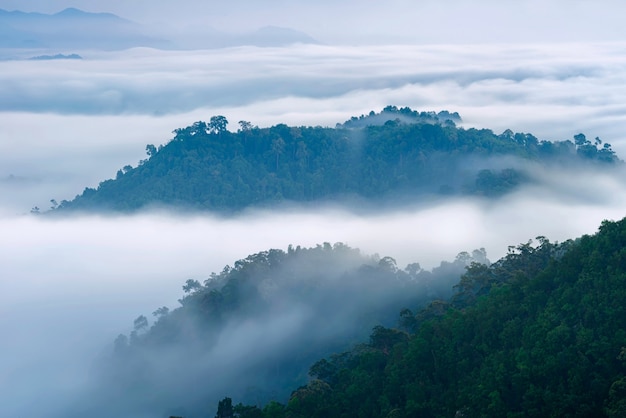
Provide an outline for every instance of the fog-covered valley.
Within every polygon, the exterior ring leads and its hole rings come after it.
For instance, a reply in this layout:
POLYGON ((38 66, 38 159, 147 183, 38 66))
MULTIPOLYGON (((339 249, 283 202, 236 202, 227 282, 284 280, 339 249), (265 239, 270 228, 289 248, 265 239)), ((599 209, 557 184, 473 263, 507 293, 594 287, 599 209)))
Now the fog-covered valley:
MULTIPOLYGON (((195 215, 185 217, 166 213, 103 217, 87 216, 51 220, 41 216, 5 217, 2 221, 2 303, 3 359, 2 364, 7 410, 38 415, 41 409, 67 411, 68 405, 77 405, 75 398, 94 377, 94 365, 99 357, 110 355, 116 335, 132 331, 132 321, 140 315, 149 316, 160 306, 176 308, 186 279, 203 280, 245 256, 272 248, 286 250, 289 244, 307 247, 326 242, 344 242, 366 254, 395 257, 399 269, 417 261, 425 270, 437 267, 442 260, 453 261, 458 253, 484 247, 492 261, 504 255, 508 247, 543 234, 555 242, 594 232, 602 219, 620 219, 626 194, 621 185, 611 178, 589 175, 582 186, 568 186, 581 193, 554 194, 547 190, 524 190, 496 201, 460 200, 371 215, 356 215, 344 209, 331 208, 293 212, 252 212, 232 218, 195 215), (33 404, 33 394, 44 400, 33 404)), ((254 362, 264 359, 258 344, 271 334, 271 344, 279 344, 291 330, 297 336, 304 320, 296 315, 289 324, 282 324, 291 317, 279 310, 274 318, 263 322, 280 328, 265 329, 263 336, 248 332, 223 338, 235 345, 220 347, 229 357, 225 364, 245 364, 250 355, 246 347, 255 347, 254 362)), ((207 364, 215 364, 214 373, 229 373, 216 365, 223 364, 217 353, 207 364)), ((341 318, 334 317, 333 326, 341 327, 341 318)))
MULTIPOLYGON (((35 61, 3 59, 16 55, 31 56, 30 51, 0 50, 0 243, 0 416, 56 416, 72 411, 92 411, 84 391, 98 385, 98 364, 112 352, 118 334, 131 334, 134 320, 143 314, 154 324, 153 312, 160 307, 177 308, 187 279, 203 281, 249 255, 272 249, 340 243, 359 249, 363 259, 354 259, 338 272, 354 271, 363 262, 392 256, 400 270, 417 261, 424 270, 436 269, 444 259, 452 263, 460 252, 484 248, 491 262, 507 254, 507 248, 540 236, 559 242, 595 232, 603 219, 622 219, 626 200, 625 174, 622 168, 588 170, 533 166, 528 169, 535 181, 495 199, 472 196, 439 197, 397 206, 391 201, 375 211, 332 203, 246 210, 231 216, 166 209, 107 215, 79 214, 63 217, 29 214, 35 205, 45 212, 55 201, 71 200, 86 187, 96 187, 126 165, 136 166, 146 155, 146 144, 165 144, 173 138, 173 130, 223 114, 233 132, 241 119, 263 128, 282 123, 292 126, 331 126, 391 104, 420 110, 458 112, 463 119, 462 127, 531 133, 541 140, 570 140, 579 132, 611 144, 620 159, 626 156, 626 56, 624 39, 554 39, 548 36, 512 43, 485 42, 488 34, 474 36, 478 43, 461 45, 429 32, 431 43, 383 42, 355 42, 356 35, 346 36, 343 43, 262 48, 250 46, 205 50, 163 50, 140 48, 118 51, 82 50, 57 52, 81 54, 82 60, 35 61)), ((305 308, 288 304, 258 320, 242 320, 220 335, 221 341, 199 370, 230 383, 287 345, 290 334, 304 338, 312 316, 328 309, 312 300, 305 308)), ((326 36, 313 21, 300 17, 301 29, 326 42, 341 33, 338 17, 326 36)), ((233 393, 224 393, 226 386, 211 382, 211 401, 233 393)), ((352 317, 341 314, 332 325, 345 332, 352 317)), ((154 373, 159 379, 173 374, 170 364, 154 373)), ((178 378, 188 383, 204 377, 182 373, 178 378)), ((200 402, 201 393, 183 398, 181 402, 200 402)), ((154 414, 185 412, 155 409, 154 414)), ((156 386, 160 390, 172 392, 171 385, 156 386)), ((0 2, 0 7, 10 7, 14 2, 0 2)), ((567 11, 581 22, 583 15, 567 11)), ((415 302, 423 295, 416 289, 415 302)))

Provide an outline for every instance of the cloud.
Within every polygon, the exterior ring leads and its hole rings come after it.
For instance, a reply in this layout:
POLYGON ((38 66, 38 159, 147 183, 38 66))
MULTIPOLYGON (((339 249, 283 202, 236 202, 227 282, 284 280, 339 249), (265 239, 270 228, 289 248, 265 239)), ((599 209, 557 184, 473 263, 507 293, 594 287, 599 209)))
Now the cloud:
POLYGON ((173 137, 170 131, 219 114, 228 117, 234 130, 238 120, 247 120, 262 127, 276 124, 333 126, 350 118, 392 104, 420 110, 458 110, 465 122, 464 126, 531 133, 541 139, 565 140, 580 132, 612 144, 619 155, 626 155, 626 112, 625 47, 624 43, 539 45, 407 46, 346 47, 334 46, 296 46, 288 48, 238 48, 203 51, 164 51, 137 49, 120 52, 89 52, 84 61, 0 61, 0 94, 5 97, 0 106, 0 212, 25 213, 34 205, 47 209, 50 199, 71 199, 86 187, 96 187, 101 180, 114 177, 119 168, 145 158, 145 144, 163 144, 173 137))
MULTIPOLYGON (((221 113, 231 121, 231 127, 243 119, 264 127, 279 123, 328 126, 391 104, 418 109, 459 111, 467 126, 530 132, 542 139, 566 139, 579 132, 608 141, 622 157, 626 154, 624 42, 608 44, 425 46, 238 48, 209 51, 168 52, 142 49, 113 53, 87 52, 83 61, 34 62, 0 61, 0 96, 8 99, 0 102, 0 289, 0 334, 7 336, 0 343, 0 402, 8 415, 41 416, 41 410, 53 409, 55 396, 62 403, 89 379, 89 363, 121 332, 128 332, 133 318, 164 305, 175 307, 184 279, 201 279, 246 255, 267 249, 341 241, 370 253, 393 256, 401 267, 414 260, 429 268, 463 250, 485 247, 492 261, 503 255, 508 247, 540 235, 559 241, 594 232, 603 219, 621 219, 626 196, 622 173, 617 178, 598 173, 536 172, 551 188, 530 187, 496 201, 454 200, 376 214, 352 213, 340 208, 249 213, 237 218, 221 219, 209 215, 185 217, 156 213, 125 217, 82 217, 59 220, 17 216, 36 204, 46 209, 49 199, 68 199, 114 174, 119 168, 145 157, 144 144, 168 142, 172 130, 221 113)), ((288 317, 297 323, 299 311, 288 317)))
MULTIPOLYGON (((535 175, 549 182, 550 188, 531 186, 499 200, 456 199, 370 214, 355 214, 339 208, 325 208, 259 212, 253 211, 234 218, 221 218, 210 216, 180 216, 164 213, 141 214, 125 217, 82 217, 55 219, 30 216, 5 216, 0 219, 0 323, 2 336, 0 367, 0 402, 8 412, 33 416, 60 407, 90 381, 90 365, 98 355, 108 349, 117 334, 130 332, 133 318, 141 314, 148 315, 160 306, 176 307, 183 282, 189 278, 201 281, 236 260, 253 253, 271 248, 285 249, 289 244, 309 246, 324 242, 343 242, 368 254, 395 257, 400 268, 415 261, 430 269, 443 260, 452 260, 458 252, 484 247, 492 261, 504 255, 508 247, 543 234, 553 241, 561 241, 595 231, 603 219, 621 219, 626 198, 622 172, 616 175, 590 172, 551 172, 535 171, 535 175)), ((285 313, 283 327, 298 327, 309 315, 306 311, 294 310, 285 313)), ((212 358, 206 360, 217 370, 226 365, 212 358)), ((222 336, 227 340, 243 338, 232 329, 236 335, 222 336)), ((218 345, 217 349, 235 355, 227 346, 218 345)), ((263 324, 244 323, 243 330, 263 324)), ((268 332, 275 330, 267 320, 268 332)))
POLYGON ((334 100, 358 91, 387 96, 400 89, 411 88, 424 100, 435 102, 435 96, 427 97, 430 90, 444 93, 437 101, 471 101, 476 106, 488 101, 492 103, 543 103, 577 105, 603 105, 622 92, 624 58, 615 58, 620 46, 606 44, 594 47, 590 45, 556 45, 545 47, 475 46, 434 48, 430 46, 340 47, 305 45, 283 48, 256 48, 252 47, 186 52, 137 49, 116 53, 87 55, 85 60, 63 60, 46 63, 35 61, 8 61, 2 63, 2 94, 10 99, 2 102, 0 111, 51 112, 66 114, 143 114, 158 115, 189 112, 199 108, 237 107, 289 97, 317 100, 334 100), (581 48, 587 53, 585 61, 580 60, 581 48))

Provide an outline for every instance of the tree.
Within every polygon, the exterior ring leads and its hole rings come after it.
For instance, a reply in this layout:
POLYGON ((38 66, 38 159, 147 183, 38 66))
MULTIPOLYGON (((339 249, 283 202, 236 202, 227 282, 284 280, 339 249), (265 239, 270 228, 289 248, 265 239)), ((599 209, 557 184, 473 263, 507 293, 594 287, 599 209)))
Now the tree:
POLYGON ((153 312, 153 316, 159 318, 167 316, 169 313, 169 308, 168 308, 165 306, 164 306, 157 309, 153 312))
POLYGON ((249 131, 253 129, 253 126, 251 122, 243 120, 241 120, 237 123, 240 125, 239 132, 244 132, 249 131))
MULTIPOLYGON (((233 416, 239 418, 264 418, 264 412, 256 406, 244 405, 241 402, 233 407, 233 416)), ((274 416, 271 417, 274 418, 274 416)))
POLYGON ((514 138, 514 132, 510 129, 506 129, 500 136, 500 138, 508 140, 513 140, 514 138))
POLYGON ((405 268, 405 272, 412 278, 415 279, 419 273, 423 271, 419 263, 416 262, 408 264, 405 268))
POLYGON ((225 116, 218 115, 216 116, 212 116, 210 119, 208 126, 209 132, 220 134, 225 131, 227 130, 228 121, 225 116))
POLYGON ((393 257, 386 256, 381 259, 380 259, 378 264, 382 269, 387 270, 393 273, 394 273, 398 270, 396 261, 393 257))
POLYGON ((284 152, 285 146, 285 142, 281 137, 274 139, 271 144, 271 148, 272 152, 275 156, 276 160, 276 170, 278 171, 279 160, 279 156, 284 152))
POLYGON ((148 327, 148 322, 147 318, 143 315, 141 315, 135 319, 133 323, 134 327, 134 331, 139 332, 147 329, 148 327))
POLYGON ((408 335, 401 331, 388 328, 378 325, 373 328, 373 331, 370 337, 370 346, 380 350, 387 354, 388 354, 395 344, 408 341, 408 335))
POLYGON ((266 405, 263 409, 263 413, 264 417, 270 418, 284 418, 286 415, 285 406, 277 401, 272 401, 266 405))
POLYGON ((114 344, 114 349, 115 353, 119 354, 123 353, 127 348, 128 350, 129 340, 127 336, 123 334, 119 334, 117 338, 115 339, 114 344))
POLYGON ((195 121, 191 127, 191 135, 204 135, 208 132, 209 128, 206 123, 207 122, 201 121, 197 121, 196 123, 195 121))
POLYGON ((417 321, 415 315, 411 310, 407 308, 403 308, 400 313, 400 317, 399 324, 405 331, 410 332, 415 331, 417 325, 417 321))
POLYGON ((233 406, 232 403, 232 399, 226 396, 223 400, 219 401, 218 406, 217 414, 216 414, 215 418, 233 418, 234 416, 233 406))
POLYGON ((585 135, 581 133, 574 135, 575 144, 579 147, 585 145, 589 144, 591 143, 587 140, 585 135))
POLYGON ((618 160, 616 156, 614 151, 612 149, 611 144, 607 143, 603 143, 603 148, 598 151, 597 157, 600 161, 612 163, 617 161, 618 160))
POLYGON ((188 279, 183 287, 183 291, 186 293, 190 293, 201 288, 201 284, 196 280, 192 279, 188 279))
POLYGON ((157 152, 157 148, 152 144, 147 144, 146 147, 146 152, 149 157, 150 157, 154 156, 157 152))

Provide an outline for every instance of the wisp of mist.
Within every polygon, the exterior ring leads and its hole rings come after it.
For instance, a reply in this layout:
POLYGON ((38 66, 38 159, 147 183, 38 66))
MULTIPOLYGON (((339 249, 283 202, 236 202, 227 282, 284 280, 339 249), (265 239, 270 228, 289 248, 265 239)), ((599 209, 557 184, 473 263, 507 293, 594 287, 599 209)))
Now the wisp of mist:
POLYGON ((505 254, 509 247, 541 235, 557 242, 595 231, 603 219, 622 219, 626 193, 622 172, 615 176, 590 172, 535 172, 544 186, 533 185, 496 200, 458 197, 372 213, 355 212, 345 207, 251 211, 228 219, 208 214, 182 215, 163 211, 122 216, 78 216, 59 219, 26 215, 34 205, 47 209, 50 199, 68 199, 112 176, 123 166, 146 158, 144 145, 167 143, 173 130, 221 113, 231 121, 246 120, 263 127, 279 123, 328 126, 391 104, 415 109, 459 111, 467 127, 529 132, 541 139, 564 140, 580 132, 611 142, 619 157, 626 155, 626 123, 623 43, 590 45, 498 46, 421 46, 363 47, 299 46, 287 48, 236 48, 212 51, 159 51, 140 49, 118 52, 90 52, 82 62, 59 62, 47 66, 35 61, 0 62, 0 96, 12 98, 0 104, 0 334, 0 403, 6 416, 43 416, 66 407, 92 378, 91 365, 101 355, 110 350, 117 334, 131 331, 133 319, 163 306, 176 307, 186 279, 202 280, 250 254, 272 248, 286 249, 289 244, 307 247, 326 242, 342 242, 370 254, 395 257, 400 268, 414 261, 429 269, 461 252, 484 247, 492 262, 505 254))
POLYGON ((90 377, 90 364, 101 354, 110 349, 116 336, 132 329, 132 319, 141 314, 148 315, 161 305, 176 308, 182 285, 189 278, 202 281, 228 264, 253 253, 273 248, 286 249, 289 244, 306 247, 325 242, 342 242, 361 249, 363 253, 394 257, 401 268, 412 261, 430 269, 443 260, 453 260, 457 253, 483 247, 492 261, 504 255, 508 247, 542 235, 553 241, 560 241, 594 232, 603 219, 622 218, 626 191, 622 183, 609 176, 589 172, 573 184, 571 175, 551 173, 549 177, 553 183, 550 188, 530 187, 495 201, 461 198, 381 213, 356 214, 344 208, 329 208, 313 211, 252 211, 237 217, 225 218, 198 214, 184 217, 173 213, 141 213, 129 216, 81 216, 58 219, 39 216, 10 216, 1 218, 0 257, 0 331, 5 337, 1 343, 0 375, 3 379, 2 403, 6 411, 34 416, 70 401, 90 377))

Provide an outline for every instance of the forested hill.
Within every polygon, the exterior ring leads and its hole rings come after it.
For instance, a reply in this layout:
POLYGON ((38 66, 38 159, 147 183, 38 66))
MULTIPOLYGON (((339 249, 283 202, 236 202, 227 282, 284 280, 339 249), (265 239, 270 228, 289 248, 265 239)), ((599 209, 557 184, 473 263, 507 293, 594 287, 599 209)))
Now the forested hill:
POLYGON ((287 404, 275 402, 258 406, 234 405, 232 398, 225 398, 216 405, 219 417, 261 418, 358 417, 368 418, 453 417, 626 417, 626 230, 626 219, 618 222, 603 222, 598 234, 557 245, 539 237, 539 245, 524 244, 512 249, 508 255, 492 265, 472 265, 456 287, 457 294, 447 302, 439 301, 414 315, 405 310, 402 316, 403 328, 376 327, 368 343, 358 345, 352 350, 320 360, 311 367, 309 383, 293 391, 287 404))
POLYGON ((612 164, 618 160, 610 146, 597 138, 593 143, 580 133, 571 140, 554 142, 539 140, 531 134, 506 131, 498 135, 487 129, 462 129, 454 124, 461 120, 457 113, 416 112, 410 109, 389 106, 381 112, 353 118, 334 128, 314 127, 292 127, 282 124, 266 128, 259 128, 246 121, 240 121, 237 132, 228 131, 228 120, 222 116, 213 116, 208 123, 199 121, 188 127, 175 130, 173 139, 163 146, 146 145, 148 158, 135 167, 129 165, 119 170, 115 179, 103 181, 97 189, 87 188, 72 201, 62 201, 56 210, 113 211, 131 211, 148 207, 171 206, 200 210, 231 212, 254 206, 270 206, 286 202, 306 203, 327 201, 348 202, 415 201, 419 196, 445 194, 471 194, 498 196, 529 180, 527 163, 572 165, 580 163, 612 164))
POLYGON ((308 367, 318 359, 334 352, 347 350, 354 344, 367 338, 372 327, 379 325, 393 326, 402 307, 425 306, 430 299, 448 298, 464 268, 473 262, 488 263, 484 250, 460 253, 453 262, 444 262, 430 271, 423 270, 417 262, 400 269, 392 257, 365 256, 357 250, 340 243, 332 245, 328 243, 311 248, 289 247, 287 251, 274 249, 251 255, 211 275, 204 282, 188 279, 183 286, 184 294, 177 308, 161 307, 155 310, 153 325, 145 314, 135 318, 130 335, 121 335, 116 339, 113 354, 98 361, 91 370, 92 383, 87 392, 77 397, 63 417, 160 417, 169 414, 205 418, 226 393, 245 402, 265 403, 273 399, 287 400, 292 388, 306 383, 308 367))

